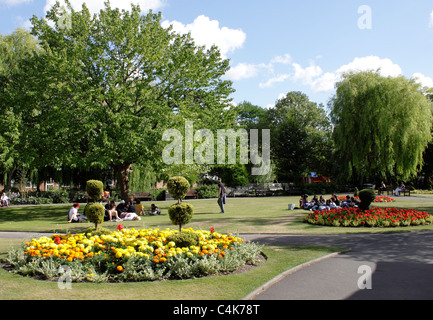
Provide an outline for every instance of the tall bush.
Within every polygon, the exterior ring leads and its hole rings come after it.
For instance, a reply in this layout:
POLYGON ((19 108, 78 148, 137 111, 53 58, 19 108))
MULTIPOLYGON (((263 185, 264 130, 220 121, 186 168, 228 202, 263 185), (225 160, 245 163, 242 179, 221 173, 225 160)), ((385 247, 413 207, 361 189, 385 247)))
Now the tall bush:
POLYGON ((89 197, 90 198, 94 201, 96 201, 101 198, 101 197, 103 193, 103 184, 101 181, 97 180, 88 180, 86 184, 86 191, 89 197))
POLYGON ((167 188, 170 194, 173 198, 178 200, 179 204, 183 198, 184 199, 185 196, 189 190, 190 186, 189 182, 183 177, 181 176, 176 176, 170 178, 167 183, 167 188))
POLYGON ((85 214, 89 221, 95 224, 95 230, 98 230, 98 225, 103 223, 105 210, 102 204, 95 202, 102 197, 103 189, 103 183, 98 180, 89 180, 86 184, 86 191, 88 195, 93 201, 93 203, 88 203, 85 209, 85 214))
POLYGON ((182 225, 189 223, 192 218, 193 214, 193 207, 191 204, 182 202, 180 201, 184 198, 190 187, 189 182, 185 178, 180 176, 176 176, 169 179, 167 183, 167 187, 169 192, 172 197, 178 200, 178 202, 169 207, 168 211, 169 217, 173 224, 179 226, 179 232, 182 232, 182 225))
POLYGON ((375 191, 371 189, 364 189, 360 191, 359 192, 359 198, 361 202, 360 201, 359 208, 362 210, 369 210, 370 208, 370 204, 375 200, 376 194, 375 196, 375 191))
POLYGON ((192 218, 193 214, 193 207, 190 203, 182 202, 183 203, 178 203, 173 205, 168 208, 168 212, 170 219, 174 225, 178 225, 179 227, 179 232, 182 232, 182 225, 184 225, 190 222, 192 218))

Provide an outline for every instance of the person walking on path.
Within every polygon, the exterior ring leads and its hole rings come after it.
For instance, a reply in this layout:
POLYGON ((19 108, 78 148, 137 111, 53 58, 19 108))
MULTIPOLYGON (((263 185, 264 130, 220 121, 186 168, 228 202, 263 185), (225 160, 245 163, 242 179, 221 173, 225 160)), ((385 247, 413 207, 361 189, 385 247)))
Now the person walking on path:
POLYGON ((221 212, 219 213, 225 213, 224 206, 224 205, 226 202, 226 192, 225 194, 226 189, 224 185, 221 181, 221 178, 218 178, 218 185, 219 189, 218 194, 218 205, 220 206, 221 212))

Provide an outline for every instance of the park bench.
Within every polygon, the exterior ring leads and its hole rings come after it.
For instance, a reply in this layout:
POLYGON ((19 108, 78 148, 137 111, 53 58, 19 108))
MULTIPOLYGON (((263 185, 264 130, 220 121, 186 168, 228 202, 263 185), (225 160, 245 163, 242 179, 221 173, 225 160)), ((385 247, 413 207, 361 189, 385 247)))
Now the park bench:
POLYGON ((244 197, 242 196, 248 197, 249 195, 248 190, 239 188, 235 188, 237 189, 234 189, 228 193, 227 194, 228 196, 233 197, 244 197))
POLYGON ((131 194, 134 198, 135 199, 142 201, 152 201, 153 198, 150 192, 132 192, 132 194, 131 194))
POLYGON ((269 189, 263 188, 256 188, 255 191, 255 196, 267 196, 272 194, 272 193, 269 189))
MULTIPOLYGON (((396 187, 392 188, 394 187, 387 187, 387 195, 395 195, 395 191, 396 187)), ((410 190, 411 189, 407 188, 403 191, 401 191, 400 190, 399 195, 403 194, 403 196, 410 196, 410 190)))
POLYGON ((198 199, 198 194, 196 190, 192 189, 190 190, 189 190, 185 196, 185 199, 189 198, 198 199))
POLYGON ((403 196, 407 196, 405 195, 410 196, 410 189, 405 189, 403 192, 403 196))

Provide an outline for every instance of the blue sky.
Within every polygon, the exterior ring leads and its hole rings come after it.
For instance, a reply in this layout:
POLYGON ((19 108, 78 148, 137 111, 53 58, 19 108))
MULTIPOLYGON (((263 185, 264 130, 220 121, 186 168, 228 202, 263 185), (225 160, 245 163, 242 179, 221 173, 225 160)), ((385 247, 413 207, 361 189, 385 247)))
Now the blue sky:
MULTIPOLYGON (((426 86, 433 87, 433 2, 429 0, 399 1, 381 0, 330 0, 326 1, 312 0, 300 1, 276 0, 134 0, 146 13, 149 9, 162 12, 164 27, 172 24, 177 32, 190 32, 198 44, 205 45, 217 44, 225 58, 230 59, 231 69, 225 77, 233 81, 236 91, 233 95, 234 102, 239 103, 245 100, 265 108, 272 107, 278 98, 290 91, 301 91, 307 94, 312 101, 325 104, 334 93, 334 85, 342 72, 350 70, 363 70, 380 68, 383 75, 415 77, 426 86)), ((0 34, 10 33, 17 27, 29 28, 28 19, 33 15, 44 16, 44 10, 52 4, 54 0, 0 0, 0 34)), ((91 10, 96 11, 103 6, 104 0, 88 0, 87 4, 91 10)), ((110 0, 113 7, 128 8, 130 0, 110 0)), ((76 11, 81 7, 83 0, 70 0, 76 11)))

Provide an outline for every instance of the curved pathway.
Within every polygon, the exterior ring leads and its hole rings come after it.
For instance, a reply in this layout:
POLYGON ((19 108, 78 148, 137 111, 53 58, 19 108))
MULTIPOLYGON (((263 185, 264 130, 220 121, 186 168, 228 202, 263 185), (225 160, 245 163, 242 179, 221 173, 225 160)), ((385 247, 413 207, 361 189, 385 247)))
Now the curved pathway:
POLYGON ((247 239, 270 245, 303 245, 344 247, 351 250, 313 263, 307 264, 268 286, 261 288, 250 295, 245 299, 262 300, 333 300, 354 299, 359 300, 366 299, 370 300, 433 299, 433 231, 412 232, 381 234, 310 235, 246 235, 247 239))

